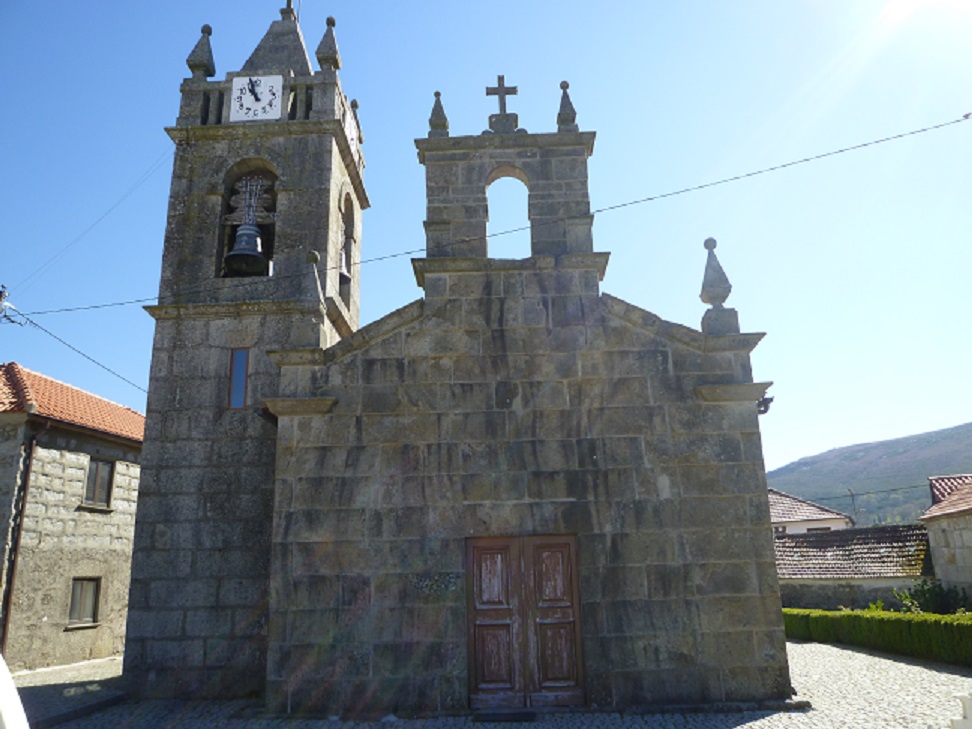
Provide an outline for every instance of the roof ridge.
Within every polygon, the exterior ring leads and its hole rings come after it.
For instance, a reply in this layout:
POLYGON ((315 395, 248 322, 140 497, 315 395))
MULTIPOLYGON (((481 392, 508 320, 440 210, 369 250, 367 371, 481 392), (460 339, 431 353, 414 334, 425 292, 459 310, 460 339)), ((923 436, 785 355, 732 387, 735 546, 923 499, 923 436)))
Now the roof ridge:
POLYGON ((853 520, 848 514, 844 513, 801 497, 790 494, 771 487, 767 487, 768 492, 773 492, 781 496, 787 497, 822 510, 853 520))

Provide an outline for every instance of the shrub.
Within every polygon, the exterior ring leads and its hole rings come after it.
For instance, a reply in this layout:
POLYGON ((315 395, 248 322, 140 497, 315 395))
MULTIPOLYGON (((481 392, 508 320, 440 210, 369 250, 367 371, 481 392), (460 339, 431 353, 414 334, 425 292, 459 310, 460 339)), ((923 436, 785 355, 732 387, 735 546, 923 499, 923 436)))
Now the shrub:
POLYGON ((783 610, 786 635, 790 638, 860 646, 902 655, 972 667, 972 615, 939 615, 923 613, 900 613, 874 610, 842 611, 836 612, 820 610, 788 609, 783 610))
POLYGON ((903 605, 902 611, 916 613, 933 613, 943 615, 964 612, 971 606, 967 592, 964 588, 960 589, 954 586, 945 587, 937 580, 924 578, 916 581, 911 588, 903 590, 894 590, 895 597, 901 601, 903 605))

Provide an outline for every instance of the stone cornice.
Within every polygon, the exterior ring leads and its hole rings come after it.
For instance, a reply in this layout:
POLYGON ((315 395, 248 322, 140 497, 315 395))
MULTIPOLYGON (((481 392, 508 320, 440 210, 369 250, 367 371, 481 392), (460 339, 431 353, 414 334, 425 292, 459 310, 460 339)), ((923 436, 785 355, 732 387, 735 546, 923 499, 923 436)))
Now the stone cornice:
POLYGON ((588 157, 592 154, 596 136, 596 132, 579 132, 559 133, 543 133, 489 134, 452 137, 422 138, 414 140, 418 151, 419 161, 424 164, 426 160, 426 155, 434 155, 438 153, 466 154, 470 155, 485 148, 513 149, 524 148, 545 148, 584 147, 588 157))
POLYGON ((260 302, 235 302, 152 305, 143 308, 156 320, 203 317, 207 318, 216 317, 229 318, 241 316, 281 315, 295 313, 322 316, 326 313, 321 305, 312 302, 290 301, 277 302, 269 301, 260 302))
POLYGON ((292 366, 319 366, 323 364, 324 349, 320 348, 306 348, 304 349, 278 350, 268 350, 267 354, 271 361, 279 367, 292 366))
MULTIPOLYGON (((263 137, 310 136, 330 134, 336 143, 362 209, 370 208, 370 202, 365 188, 363 179, 340 121, 336 119, 312 119, 299 121, 294 120, 221 124, 165 127, 165 131, 176 144, 186 144, 198 141, 230 141, 263 137)), ((362 168, 364 165, 364 158, 359 148, 362 168)))
POLYGON ((265 400, 263 404, 274 415, 278 417, 288 416, 319 415, 327 414, 337 404, 337 399, 329 397, 314 397, 310 398, 270 398, 265 400))
POLYGON ((418 286, 425 288, 425 274, 454 273, 468 273, 514 271, 573 270, 596 270, 601 281, 604 277, 610 254, 605 252, 595 253, 571 253, 558 256, 548 255, 540 255, 522 259, 501 259, 474 257, 436 257, 412 259, 412 265, 418 286))
POLYGON ((765 396, 766 391, 774 383, 770 382, 762 382, 758 383, 738 383, 697 386, 694 390, 697 397, 702 401, 714 403, 745 402, 751 402, 755 403, 765 396))
POLYGON ((704 351, 707 353, 720 353, 743 352, 747 353, 751 352, 766 335, 763 333, 743 333, 718 336, 707 335, 705 339, 705 346, 704 351))

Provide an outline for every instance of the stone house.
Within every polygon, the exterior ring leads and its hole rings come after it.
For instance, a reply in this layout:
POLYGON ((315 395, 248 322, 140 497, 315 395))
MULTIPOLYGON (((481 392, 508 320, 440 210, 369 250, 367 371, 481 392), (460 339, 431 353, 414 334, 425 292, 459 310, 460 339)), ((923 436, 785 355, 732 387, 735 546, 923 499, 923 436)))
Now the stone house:
POLYGON ((848 515, 769 487, 768 492, 771 523, 775 534, 797 534, 811 532, 822 532, 849 528, 854 525, 854 520, 848 515))
POLYGON ((929 477, 933 505, 919 517, 928 531, 932 559, 937 577, 944 585, 964 589, 972 596, 972 475, 958 475, 929 477))
POLYGON ((3 536, 3 559, 0 574, 2 649, 6 662, 12 669, 37 668, 121 654, 123 650, 144 417, 139 413, 10 362, 0 365, 0 526, 3 536))
POLYGON ((422 715, 483 709, 591 705, 607 710, 670 703, 779 700, 791 694, 756 407, 770 383, 753 383, 749 354, 764 335, 740 333, 737 313, 723 305, 731 289, 710 241, 701 297, 710 306, 699 330, 672 323, 600 291, 610 255, 594 250, 586 168, 596 135, 579 130, 565 82, 553 133, 528 133, 505 105, 515 90, 498 78, 500 108, 484 134, 453 136, 437 92, 427 137, 415 141, 427 178, 426 257, 412 261, 421 299, 358 329, 361 211, 368 207, 357 105, 342 92, 333 19, 315 52, 321 70, 313 71, 294 12, 288 4, 241 69, 217 81, 207 26, 190 56, 178 121, 168 131, 176 148, 156 321, 125 663, 134 690, 142 696, 222 696, 263 694, 271 712, 349 715, 422 715), (486 188, 500 177, 515 177, 527 186, 532 255, 519 261, 488 257, 486 188))
POLYGON ((777 534, 774 541, 783 607, 828 609, 835 610, 841 607, 863 609, 880 600, 889 609, 900 607, 893 591, 911 588, 915 580, 933 575, 929 552, 929 535, 923 526, 915 524, 856 528, 794 534, 777 534))

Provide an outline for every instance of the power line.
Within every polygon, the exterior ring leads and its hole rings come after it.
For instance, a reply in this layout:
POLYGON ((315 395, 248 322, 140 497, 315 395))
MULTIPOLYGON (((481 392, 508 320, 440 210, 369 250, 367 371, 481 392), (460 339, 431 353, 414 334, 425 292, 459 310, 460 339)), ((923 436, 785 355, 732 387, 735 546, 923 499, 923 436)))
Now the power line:
POLYGON ((166 159, 172 155, 172 151, 168 150, 158 157, 152 164, 130 187, 127 191, 98 218, 70 241, 59 251, 25 278, 15 285, 21 292, 26 290, 34 284, 36 278, 66 255, 68 251, 89 233, 125 201, 155 173, 166 159))
MULTIPOLYGON (((900 487, 864 492, 854 492, 853 496, 858 497, 877 494, 887 493, 910 490, 921 488, 928 489, 928 484, 922 484, 910 486, 900 487)), ((840 496, 819 497, 814 499, 814 501, 826 501, 853 498, 849 495, 838 495, 840 496)))
MULTIPOLYGON (((592 211, 589 215, 595 215, 694 192, 754 177, 873 146, 937 130, 967 121, 972 117, 971 111, 956 119, 842 148, 706 183, 603 207, 592 211)), ((32 312, 32 316, 82 311, 144 303, 161 299, 154 297, 126 301, 32 312)), ((364 259, 351 265, 358 266, 426 252, 426 248, 422 247, 364 259)), ((488 234, 484 238, 492 238, 529 230, 532 226, 528 225, 488 234)), ((124 200, 135 188, 133 187, 122 199, 78 237, 68 247, 78 240, 124 200)), ((180 291, 180 296, 210 291, 210 286, 180 291)), ((465 237, 446 245, 457 246, 473 241, 474 237, 465 237)), ((568 217, 546 221, 541 224, 554 224, 585 216, 568 217)), ((245 278, 238 284, 222 286, 224 290, 237 285, 250 285, 245 278)), ((305 275, 293 274, 288 277, 280 277, 276 280, 305 275)), ((143 179, 136 186, 140 185, 148 176, 143 174, 143 179)), ((332 270, 336 267, 326 267, 324 271, 332 270)), ((161 163, 161 159, 156 161, 155 168, 161 163)))
MULTIPOLYGON (((147 390, 107 366, 42 326, 25 314, 16 309, 14 306, 7 301, 3 301, 3 308, 13 310, 15 314, 21 317, 28 323, 46 334, 68 348, 114 376, 135 388, 147 394, 147 390)), ((4 310, 4 317, 9 319, 9 315, 4 310)))

